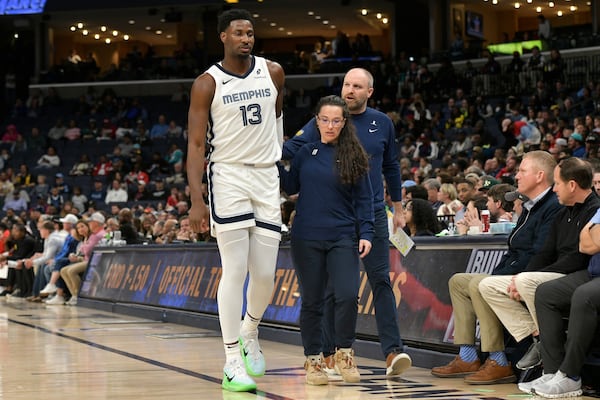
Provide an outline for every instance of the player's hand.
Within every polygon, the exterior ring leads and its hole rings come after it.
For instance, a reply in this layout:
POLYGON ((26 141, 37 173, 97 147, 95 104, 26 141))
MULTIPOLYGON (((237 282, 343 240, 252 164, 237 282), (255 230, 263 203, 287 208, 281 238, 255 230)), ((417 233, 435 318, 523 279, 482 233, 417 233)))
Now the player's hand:
POLYGON ((370 241, 364 239, 360 239, 362 240, 359 240, 359 254, 360 258, 364 258, 370 252, 372 245, 370 241))
POLYGON ((193 231, 197 233, 206 233, 209 229, 208 223, 209 217, 209 213, 207 205, 202 201, 198 202, 193 202, 189 212, 190 226, 193 231))

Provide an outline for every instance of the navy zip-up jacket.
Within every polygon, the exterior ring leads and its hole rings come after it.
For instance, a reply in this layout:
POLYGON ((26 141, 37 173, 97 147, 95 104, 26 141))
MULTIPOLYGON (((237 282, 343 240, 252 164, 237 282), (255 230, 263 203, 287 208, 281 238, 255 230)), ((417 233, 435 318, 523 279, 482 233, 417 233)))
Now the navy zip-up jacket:
MULTIPOLYGON (((374 206, 376 210, 383 209, 385 205, 384 201, 383 176, 387 185, 387 190, 394 202, 401 201, 401 176, 395 139, 395 130, 393 123, 387 115, 377 110, 367 107, 366 111, 360 114, 352 114, 351 119, 356 128, 357 135, 362 145, 369 156, 369 173, 374 199, 374 206)), ((289 140, 284 143, 282 158, 286 160, 293 159, 295 155, 304 144, 319 141, 320 135, 316 126, 315 118, 313 118, 289 140)))
POLYGON ((550 189, 529 211, 524 207, 515 227, 508 236, 508 251, 501 259, 493 271, 492 275, 513 275, 525 270, 532 257, 542 249, 556 216, 563 207, 559 203, 555 193, 550 189))
POLYGON ((292 236, 299 239, 308 240, 338 240, 344 238, 356 238, 357 228, 359 232, 359 239, 365 239, 372 242, 374 233, 374 220, 373 197, 369 175, 365 174, 353 185, 341 183, 335 164, 335 145, 326 144, 319 142, 303 145, 297 153, 294 158, 289 172, 279 165, 282 188, 289 194, 300 193, 296 205, 296 214, 292 227, 292 236))

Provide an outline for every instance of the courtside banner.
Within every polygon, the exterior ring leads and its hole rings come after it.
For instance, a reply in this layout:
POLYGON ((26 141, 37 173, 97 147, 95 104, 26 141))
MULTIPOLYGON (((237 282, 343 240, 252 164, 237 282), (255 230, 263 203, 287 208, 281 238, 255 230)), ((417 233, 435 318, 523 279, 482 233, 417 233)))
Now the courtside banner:
MULTIPOLYGON (((84 298, 120 303, 132 303, 158 307, 213 314, 217 313, 216 296, 221 275, 221 265, 218 251, 215 245, 173 245, 169 246, 149 246, 97 247, 94 251, 84 277, 79 295, 84 298)), ((396 303, 398 322, 404 339, 437 344, 452 342, 452 311, 447 284, 450 277, 457 272, 487 272, 492 269, 505 251, 505 241, 497 237, 489 237, 478 242, 456 238, 433 238, 423 241, 415 240, 417 246, 404 258, 395 247, 390 247, 390 280, 396 303)), ((293 268, 289 246, 283 244, 279 253, 275 279, 275 287, 263 321, 286 325, 299 326, 301 300, 299 284, 293 268)), ((373 295, 365 272, 361 264, 361 281, 359 290, 357 334, 362 337, 377 338, 377 330, 373 295)))

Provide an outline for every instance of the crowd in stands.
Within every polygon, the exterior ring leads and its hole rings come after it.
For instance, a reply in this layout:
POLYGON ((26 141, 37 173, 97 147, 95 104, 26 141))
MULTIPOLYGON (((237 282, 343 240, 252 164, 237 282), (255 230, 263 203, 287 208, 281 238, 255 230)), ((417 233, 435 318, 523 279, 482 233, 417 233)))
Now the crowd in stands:
MULTIPOLYGON (((56 90, 32 92, 30 98, 17 101, 0 137, 0 255, 0 261, 14 266, 0 283, 3 287, 1 294, 11 301, 40 301, 48 295, 47 304, 76 304, 80 274, 93 246, 122 240, 129 244, 153 243, 158 245, 207 242, 211 237, 191 232, 187 214, 190 203, 185 167, 187 100, 185 92, 169 97, 121 98, 110 89, 98 94, 91 88, 74 101, 62 99, 56 90)), ((555 64, 557 50, 549 60, 541 56, 537 61, 542 67, 535 74, 535 85, 524 83, 517 92, 508 92, 502 97, 486 97, 473 90, 472 77, 492 73, 496 67, 492 55, 484 69, 460 76, 449 62, 435 73, 428 72, 427 65, 401 57, 393 63, 369 63, 365 65, 375 78, 375 91, 368 105, 388 114, 396 126, 396 140, 401 169, 407 235, 427 236, 477 233, 482 227, 481 210, 490 210, 491 222, 516 222, 523 211, 523 198, 506 199, 506 194, 514 191, 522 157, 533 150, 549 152, 556 162, 573 156, 590 161, 593 165, 595 190, 600 189, 600 86, 595 82, 579 85, 543 66, 555 64)), ((292 90, 285 94, 286 132, 289 138, 306 122, 317 99, 326 94, 339 92, 341 82, 335 81, 332 86, 302 93, 300 103, 292 90)), ((284 236, 294 222, 294 197, 281 196, 284 236)), ((517 83, 523 69, 514 74, 517 83)))
MULTIPOLYGON (((368 105, 388 114, 395 124, 403 179, 421 184, 434 177, 442 186, 438 194, 430 190, 429 201, 443 207, 434 207, 435 213, 454 214, 461 204, 465 208, 484 180, 490 178, 513 185, 517 166, 522 153, 536 148, 549 151, 558 159, 571 155, 592 159, 598 159, 597 149, 600 142, 600 86, 593 82, 575 87, 566 79, 559 51, 553 48, 548 59, 535 48, 529 60, 512 61, 506 69, 513 73, 520 90, 501 97, 487 97, 474 93, 472 84, 476 76, 487 77, 499 68, 491 53, 481 69, 460 75, 448 60, 436 73, 429 72, 426 63, 409 58, 403 53, 393 62, 365 62, 375 79, 375 89, 368 105), (535 82, 524 80, 522 74, 526 70, 535 82), (456 181, 458 176, 466 182, 456 181)), ((99 210, 115 215, 121 207, 131 208, 136 217, 143 217, 144 210, 181 216, 178 210, 189 202, 186 184, 184 151, 186 143, 187 89, 183 87, 171 97, 119 98, 110 88, 98 94, 92 86, 76 100, 62 100, 56 90, 32 91, 29 98, 16 101, 0 138, 0 207, 3 212, 19 214, 36 207, 48 215, 84 214, 99 210)), ((286 131, 289 137, 310 118, 312 106, 322 95, 339 92, 340 82, 335 79, 331 86, 316 90, 286 91, 286 131)), ((335 43, 325 45, 350 52, 369 52, 368 37, 356 43, 344 45, 342 32, 335 43)), ((142 56, 135 50, 127 57, 143 69, 142 56)), ((73 54, 68 63, 78 65, 85 62, 73 54)))

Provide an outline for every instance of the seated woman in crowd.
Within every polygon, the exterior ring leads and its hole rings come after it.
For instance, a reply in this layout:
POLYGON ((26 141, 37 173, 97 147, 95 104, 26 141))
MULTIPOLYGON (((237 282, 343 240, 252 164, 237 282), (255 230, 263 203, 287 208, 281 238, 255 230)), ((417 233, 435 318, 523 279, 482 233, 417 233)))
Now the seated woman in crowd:
POLYGON ((458 196, 456 188, 453 184, 447 183, 442 184, 438 193, 438 201, 441 201, 443 204, 439 207, 437 212, 437 216, 454 215, 463 208, 463 204, 458 200, 458 196))
POLYGON ((441 231, 440 225, 429 201, 418 198, 408 200, 404 208, 404 212, 406 223, 406 227, 411 237, 418 236, 433 236, 441 231))

